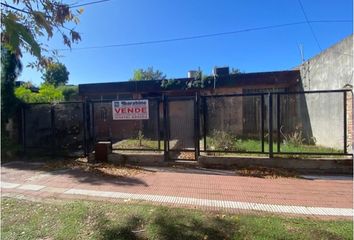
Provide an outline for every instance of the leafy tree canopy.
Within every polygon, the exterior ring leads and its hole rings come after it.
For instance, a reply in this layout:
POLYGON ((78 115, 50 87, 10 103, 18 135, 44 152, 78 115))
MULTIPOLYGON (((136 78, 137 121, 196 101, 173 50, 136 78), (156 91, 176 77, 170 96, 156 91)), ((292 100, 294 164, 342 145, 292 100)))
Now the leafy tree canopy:
POLYGON ((64 96, 61 90, 57 88, 53 85, 47 84, 42 84, 39 89, 38 93, 33 92, 29 89, 24 86, 16 87, 15 92, 16 97, 24 102, 29 103, 37 103, 41 102, 50 103, 62 101, 64 100, 64 96))
POLYGON ((64 85, 68 82, 69 73, 67 70, 65 65, 61 63, 52 63, 47 66, 44 74, 43 77, 42 77, 45 83, 53 85, 57 87, 57 86, 64 85))
POLYGON ((133 78, 131 79, 132 81, 149 80, 162 80, 166 79, 166 75, 162 72, 158 70, 154 70, 153 67, 148 67, 146 70, 142 69, 140 69, 134 70, 133 78))
POLYGON ((45 45, 38 40, 43 37, 52 38, 54 33, 58 32, 62 36, 64 44, 70 47, 73 42, 77 42, 81 40, 81 36, 74 28, 79 22, 78 16, 83 12, 83 8, 73 11, 69 5, 57 0, 14 0, 10 5, 6 2, 1 2, 1 42, 4 47, 8 49, 15 55, 20 56, 23 50, 35 56, 37 61, 29 66, 36 67, 40 68, 48 65, 57 54, 57 50, 51 50, 45 45), (70 27, 66 26, 70 23, 70 27))
POLYGON ((78 86, 70 86, 64 85, 66 86, 59 86, 58 89, 62 92, 65 101, 73 101, 80 100, 78 90, 78 86))

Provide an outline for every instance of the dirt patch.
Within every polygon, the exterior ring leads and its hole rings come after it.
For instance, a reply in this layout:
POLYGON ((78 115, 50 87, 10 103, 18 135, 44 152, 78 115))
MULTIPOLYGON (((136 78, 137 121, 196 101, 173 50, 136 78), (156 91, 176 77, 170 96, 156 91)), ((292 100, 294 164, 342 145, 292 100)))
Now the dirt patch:
POLYGON ((48 162, 43 165, 39 170, 46 171, 55 171, 65 169, 79 169, 88 172, 94 173, 98 175, 111 176, 121 177, 132 176, 143 173, 152 173, 139 167, 135 166, 118 166, 113 164, 107 163, 88 163, 86 159, 82 158, 72 160, 67 160, 48 162))
POLYGON ((236 175, 242 176, 246 176, 264 178, 270 179, 281 178, 302 178, 295 173, 295 172, 283 169, 268 168, 262 167, 251 167, 249 168, 244 168, 235 170, 236 175))

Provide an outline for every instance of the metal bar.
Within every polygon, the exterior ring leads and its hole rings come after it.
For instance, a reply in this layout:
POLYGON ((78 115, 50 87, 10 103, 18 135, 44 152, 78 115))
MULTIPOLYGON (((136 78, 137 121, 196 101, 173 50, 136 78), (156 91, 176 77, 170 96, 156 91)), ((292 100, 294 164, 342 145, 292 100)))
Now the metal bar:
POLYGON ((25 111, 26 111, 24 106, 22 106, 21 111, 21 115, 22 121, 21 126, 22 124, 22 140, 23 152, 26 153, 26 116, 25 111))
POLYGON ((277 125, 277 153, 280 153, 280 95, 276 93, 275 93, 277 97, 276 108, 277 125))
POLYGON ((91 114, 92 120, 91 119, 92 129, 92 145, 94 148, 96 141, 95 126, 95 115, 94 106, 94 102, 92 102, 91 114))
POLYGON ((195 149, 169 149, 169 152, 195 152, 195 149))
POLYGON ((195 96, 168 96, 168 100, 171 101, 184 101, 191 100, 195 99, 195 96))
POLYGON ((157 149, 153 149, 141 148, 143 149, 135 148, 112 148, 112 150, 125 151, 150 151, 159 152, 162 150, 157 149))
POLYGON ((202 100, 203 98, 203 138, 204 146, 204 150, 207 150, 207 107, 206 98, 203 97, 202 100))
POLYGON ((318 152, 282 152, 278 155, 322 155, 326 156, 330 155, 337 156, 351 156, 354 154, 350 153, 334 153, 326 152, 328 153, 318 152))
POLYGON ((279 92, 277 93, 283 95, 292 94, 304 94, 321 93, 330 93, 347 92, 352 90, 348 89, 338 89, 336 90, 317 90, 305 91, 301 91, 285 92, 279 92))
POLYGON ((164 160, 167 161, 168 161, 168 147, 167 142, 168 134, 167 117, 167 98, 164 94, 163 96, 163 116, 164 134, 164 160))
MULTIPOLYGON (((345 89, 339 89, 337 90, 321 90, 303 91, 285 92, 278 92, 277 94, 283 95, 292 94, 300 94, 323 93, 330 93, 347 92, 351 90, 345 89)), ((268 95, 268 93, 244 93, 240 94, 234 94, 216 95, 203 95, 203 97, 210 98, 229 97, 234 97, 251 96, 255 96, 268 95)))
POLYGON ((267 152, 263 152, 263 153, 259 151, 233 151, 229 150, 231 151, 219 150, 203 150, 200 152, 213 153, 223 153, 227 154, 229 153, 231 154, 238 153, 245 154, 243 153, 256 154, 270 154, 267 152))
POLYGON ((264 136, 264 120, 265 122, 264 113, 264 95, 261 95, 261 145, 262 153, 264 153, 265 149, 264 150, 265 146, 263 145, 265 145, 264 136))
POLYGON ((55 113, 54 106, 51 106, 50 112, 51 116, 51 134, 52 139, 51 144, 52 154, 54 157, 55 153, 55 138, 56 140, 55 135, 56 135, 55 132, 55 113))
POLYGON ((199 96, 198 92, 196 92, 194 102, 194 124, 195 130, 194 128, 195 142, 195 159, 197 162, 199 155, 199 149, 200 151, 199 142, 200 132, 199 123, 200 119, 199 118, 199 96))
POLYGON ((84 153, 85 158, 87 155, 88 150, 87 149, 86 132, 87 128, 86 115, 86 103, 84 102, 82 103, 83 113, 83 129, 84 127, 83 134, 83 141, 84 153))
POLYGON ((235 97, 252 96, 256 96, 267 95, 267 93, 243 93, 241 94, 232 94, 216 95, 203 95, 203 97, 208 98, 212 98, 229 97, 235 97))
POLYGON ((161 146, 160 131, 160 100, 157 100, 157 131, 158 145, 158 149, 161 150, 161 146))
POLYGON ((273 94, 271 93, 269 93, 269 106, 268 119, 268 123, 269 141, 269 157, 272 158, 273 158, 273 116, 272 118, 273 112, 273 94))
POLYGON ((91 102, 96 103, 103 103, 115 101, 124 101, 139 100, 147 99, 148 100, 159 100, 162 98, 158 97, 147 97, 149 98, 137 99, 131 99, 123 100, 111 99, 95 100, 90 100, 91 102))
POLYGON ((166 117, 167 131, 167 152, 171 151, 170 150, 170 138, 171 134, 170 123, 170 110, 169 101, 169 97, 166 96, 166 111, 167 115, 166 113, 167 119, 166 117))
POLYGON ((344 150, 343 148, 345 155, 347 152, 347 94, 345 91, 343 94, 343 101, 344 101, 343 103, 344 107, 343 112, 344 110, 343 118, 344 116, 344 136, 343 134, 344 142, 344 150))
MULTIPOLYGON (((50 105, 53 103, 47 102, 38 102, 36 103, 26 103, 24 104, 29 106, 32 105, 50 105)), ((78 104, 83 103, 83 101, 69 101, 65 102, 59 102, 55 104, 76 104, 74 103, 78 104)))

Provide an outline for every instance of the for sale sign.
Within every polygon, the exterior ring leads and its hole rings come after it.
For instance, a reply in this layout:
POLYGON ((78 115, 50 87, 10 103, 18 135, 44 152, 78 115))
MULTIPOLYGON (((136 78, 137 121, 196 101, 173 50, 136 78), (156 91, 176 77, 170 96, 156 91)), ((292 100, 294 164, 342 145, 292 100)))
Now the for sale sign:
POLYGON ((145 119, 149 119, 149 105, 148 100, 124 100, 122 101, 114 101, 112 102, 113 120, 134 120, 145 119))

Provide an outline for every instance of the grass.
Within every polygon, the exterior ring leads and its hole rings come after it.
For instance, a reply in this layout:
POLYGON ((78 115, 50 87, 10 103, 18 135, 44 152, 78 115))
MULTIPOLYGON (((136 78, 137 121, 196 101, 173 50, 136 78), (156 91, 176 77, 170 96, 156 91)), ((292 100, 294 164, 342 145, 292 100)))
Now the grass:
MULTIPOLYGON (((284 153, 289 152, 297 152, 320 153, 341 153, 342 150, 320 146, 303 144, 302 145, 288 144, 283 144, 283 142, 280 146, 280 150, 284 153)), ((260 140, 248 139, 236 139, 238 140, 234 141, 232 149, 236 151, 261 151, 261 142, 260 140)), ((212 150, 214 140, 213 140, 209 137, 207 137, 207 146, 208 150, 212 150)), ((269 151, 269 146, 268 142, 264 142, 264 147, 265 151, 269 151)), ((277 150, 277 144, 273 142, 273 151, 276 152, 277 150)), ((214 149, 217 150, 224 150, 222 149, 214 149)), ((203 146, 203 144, 200 145, 203 146)))
POLYGON ((1 233, 2 239, 135 239, 225 239, 353 239, 353 222, 349 220, 320 220, 300 218, 290 218, 268 215, 237 215, 207 212, 196 210, 164 207, 152 205, 117 203, 116 204, 90 201, 69 201, 33 202, 25 200, 2 198, 2 206, 1 233))
MULTIPOLYGON (((145 149, 158 150, 158 142, 157 140, 143 139, 141 140, 141 144, 139 139, 127 139, 120 141, 113 144, 114 149, 115 148, 130 149, 128 148, 139 149, 145 149)), ((163 150, 164 144, 163 140, 161 140, 160 143, 160 149, 163 150)))

